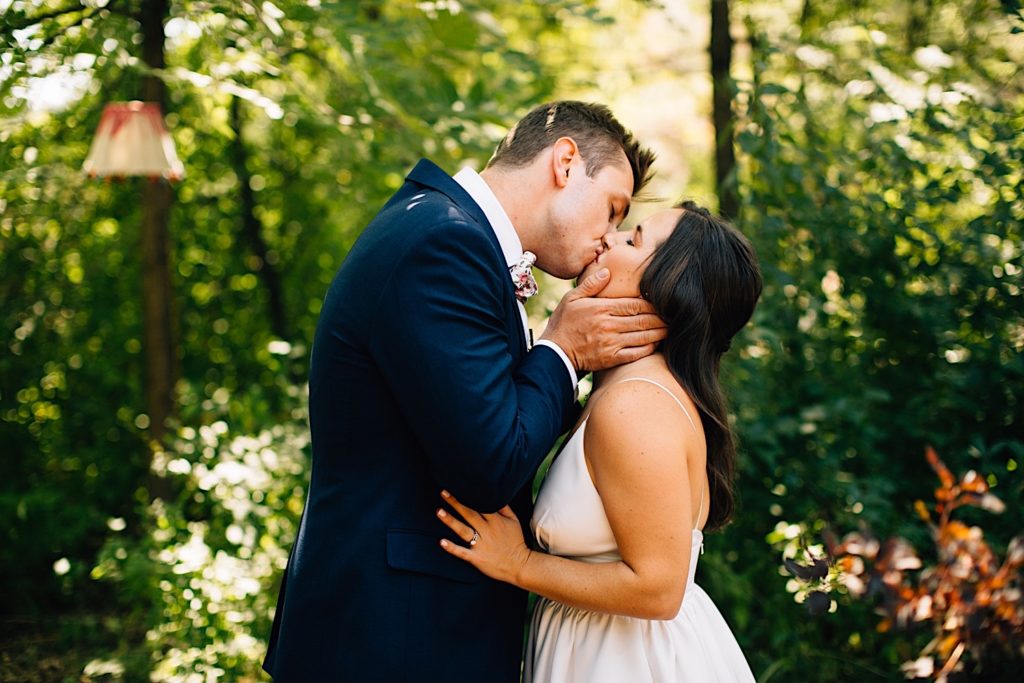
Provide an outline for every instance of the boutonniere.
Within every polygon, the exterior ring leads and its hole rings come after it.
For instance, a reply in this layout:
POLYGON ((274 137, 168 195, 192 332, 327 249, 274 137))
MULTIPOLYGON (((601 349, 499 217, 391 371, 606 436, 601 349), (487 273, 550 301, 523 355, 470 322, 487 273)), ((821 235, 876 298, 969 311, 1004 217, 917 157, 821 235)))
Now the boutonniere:
POLYGON ((509 271, 515 288, 516 296, 522 302, 538 293, 537 283, 532 273, 532 267, 536 261, 536 256, 531 252, 525 251, 519 261, 509 267, 509 271))

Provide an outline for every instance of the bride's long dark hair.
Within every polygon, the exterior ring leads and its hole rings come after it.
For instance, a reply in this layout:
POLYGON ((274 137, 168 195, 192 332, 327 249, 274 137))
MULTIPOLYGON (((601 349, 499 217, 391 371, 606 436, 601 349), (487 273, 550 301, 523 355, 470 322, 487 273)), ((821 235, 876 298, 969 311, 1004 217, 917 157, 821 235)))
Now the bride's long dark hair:
POLYGON ((706 529, 713 530, 726 526, 734 511, 735 441, 729 424, 727 403, 718 378, 721 357, 730 347, 732 338, 750 319, 762 289, 762 281, 757 258, 751 243, 729 223, 690 201, 678 205, 684 210, 669 238, 653 253, 641 281, 640 290, 668 326, 667 337, 659 347, 671 371, 698 408, 706 438, 710 504, 706 529))

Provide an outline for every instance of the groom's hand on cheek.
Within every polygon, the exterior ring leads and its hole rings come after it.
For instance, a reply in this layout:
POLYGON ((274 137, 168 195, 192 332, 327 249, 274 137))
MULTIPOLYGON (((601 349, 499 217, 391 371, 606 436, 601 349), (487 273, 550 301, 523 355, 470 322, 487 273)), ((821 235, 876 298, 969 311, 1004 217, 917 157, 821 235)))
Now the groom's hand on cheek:
POLYGON ((564 296, 549 320, 542 338, 557 344, 566 354, 579 374, 600 370, 634 361, 649 355, 666 335, 666 324, 656 315, 650 303, 641 298, 595 298, 609 282, 609 273, 606 268, 586 278, 564 296))

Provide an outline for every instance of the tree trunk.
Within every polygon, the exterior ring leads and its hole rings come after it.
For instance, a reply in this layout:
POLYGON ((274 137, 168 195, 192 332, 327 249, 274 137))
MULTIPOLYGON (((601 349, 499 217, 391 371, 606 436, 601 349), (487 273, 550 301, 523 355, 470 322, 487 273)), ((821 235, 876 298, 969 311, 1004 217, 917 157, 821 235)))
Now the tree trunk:
POLYGON ((730 31, 730 13, 728 0, 711 0, 711 38, 710 43, 711 71, 713 82, 713 118, 715 134, 716 187, 719 200, 719 213, 728 218, 736 217, 738 210, 738 200, 736 192, 735 163, 735 154, 733 146, 733 133, 735 118, 732 109, 733 83, 730 75, 733 43, 730 31))
MULTIPOLYGON (((142 273, 146 398, 147 409, 150 420, 149 433, 152 441, 161 442, 166 432, 166 423, 174 408, 173 392, 178 372, 178 363, 173 308, 173 293, 170 275, 170 240, 168 223, 172 200, 171 188, 165 180, 144 181, 142 213, 142 273)), ((164 22, 169 12, 169 0, 143 0, 138 17, 142 26, 142 50, 144 62, 153 69, 164 69, 164 22)), ((159 103, 162 112, 165 105, 165 87, 161 78, 148 74, 142 81, 142 97, 145 101, 159 103)))
POLYGON ((284 340, 288 338, 283 292, 279 276, 272 264, 267 259, 267 245, 262 236, 261 225, 255 213, 256 202, 254 193, 251 187, 251 176, 247 167, 247 155, 242 134, 241 99, 233 95, 231 102, 231 125, 235 135, 232 144, 232 153, 234 170, 240 186, 242 233, 256 260, 255 268, 268 292, 268 310, 272 331, 276 337, 284 340))

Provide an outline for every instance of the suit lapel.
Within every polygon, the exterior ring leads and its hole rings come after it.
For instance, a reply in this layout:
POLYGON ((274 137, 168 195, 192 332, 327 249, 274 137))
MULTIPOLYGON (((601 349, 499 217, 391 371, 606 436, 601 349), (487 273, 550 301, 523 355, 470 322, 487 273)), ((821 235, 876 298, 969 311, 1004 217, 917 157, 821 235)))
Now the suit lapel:
MULTIPOLYGON (((461 185, 434 163, 422 158, 407 176, 408 180, 437 191, 445 195, 466 212, 482 227, 490 240, 500 259, 504 262, 504 255, 494 230, 483 211, 461 185)), ((510 334, 517 339, 520 359, 528 352, 525 340, 513 283, 511 277, 505 277, 501 279, 504 283, 506 300, 510 302, 509 308, 511 316, 506 312, 506 322, 513 322, 509 330, 510 334)))

